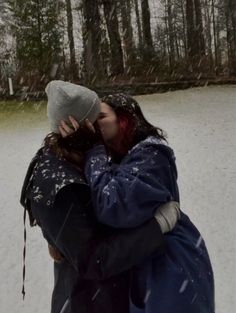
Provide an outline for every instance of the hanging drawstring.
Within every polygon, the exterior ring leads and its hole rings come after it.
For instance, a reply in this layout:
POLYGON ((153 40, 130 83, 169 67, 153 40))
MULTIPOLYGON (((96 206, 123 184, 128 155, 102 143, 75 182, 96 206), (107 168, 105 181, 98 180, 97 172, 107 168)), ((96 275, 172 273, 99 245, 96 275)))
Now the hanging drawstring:
POLYGON ((24 221, 24 240, 23 257, 23 282, 22 289, 23 301, 25 297, 25 271, 26 273, 25 268, 26 252, 26 207, 24 210, 23 223, 24 221))
POLYGON ((25 297, 25 276, 26 268, 25 264, 26 258, 26 216, 28 211, 29 223, 30 221, 30 226, 36 226, 36 221, 32 213, 31 208, 30 201, 27 196, 28 190, 30 186, 34 171, 37 167, 38 161, 43 152, 43 148, 40 148, 32 160, 28 168, 21 192, 20 201, 21 204, 24 208, 23 222, 24 224, 24 238, 23 259, 23 282, 22 289, 23 301, 25 297))

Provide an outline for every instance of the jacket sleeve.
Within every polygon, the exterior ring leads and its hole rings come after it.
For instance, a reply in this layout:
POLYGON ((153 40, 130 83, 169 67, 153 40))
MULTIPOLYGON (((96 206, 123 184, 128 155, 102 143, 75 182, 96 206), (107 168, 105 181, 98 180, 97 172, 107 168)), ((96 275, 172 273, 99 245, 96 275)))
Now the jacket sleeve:
POLYGON ((132 229, 123 229, 119 230, 115 229, 106 236, 101 236, 98 227, 98 223, 90 216, 86 212, 86 207, 84 203, 81 207, 81 199, 84 198, 84 192, 79 185, 69 185, 61 190, 58 195, 54 207, 50 212, 50 216, 47 217, 48 224, 45 230, 49 238, 84 279, 101 280, 106 279, 129 269, 134 265, 139 264, 151 255, 163 254, 164 250, 164 237, 156 220, 153 218, 139 227, 132 229))
POLYGON ((103 146, 97 146, 88 153, 85 170, 86 177, 91 189, 95 212, 98 220, 103 223, 115 227, 135 227, 143 223, 153 217, 157 209, 160 205, 173 199, 168 185, 171 180, 171 171, 167 158, 153 146, 145 147, 145 149, 139 150, 126 156, 125 160, 118 166, 114 172, 111 169, 103 146))

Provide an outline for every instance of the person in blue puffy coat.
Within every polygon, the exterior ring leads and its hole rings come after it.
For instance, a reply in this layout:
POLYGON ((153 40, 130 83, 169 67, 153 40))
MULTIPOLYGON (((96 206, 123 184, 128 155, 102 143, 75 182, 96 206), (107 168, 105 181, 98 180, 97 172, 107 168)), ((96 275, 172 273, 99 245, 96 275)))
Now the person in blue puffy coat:
MULTIPOLYGON (((102 100, 101 110, 97 123, 105 143, 96 145, 87 153, 85 168, 85 174, 90 187, 96 216, 99 222, 117 228, 131 228, 136 227, 149 220, 160 206, 169 201, 180 201, 177 180, 177 171, 174 152, 167 144, 163 131, 150 124, 145 118, 138 104, 132 97, 120 94, 106 96, 102 100)), ((132 269, 132 274, 130 292, 130 313, 214 313, 214 281, 213 272, 206 246, 202 237, 187 215, 181 212, 181 217, 172 231, 165 235, 166 245, 166 253, 161 256, 152 255, 148 260, 132 269)), ((61 133, 65 138, 71 131, 61 123, 61 133)), ((95 128, 90 124, 91 131, 95 132, 95 128)), ((76 120, 72 123, 77 130, 76 120)))

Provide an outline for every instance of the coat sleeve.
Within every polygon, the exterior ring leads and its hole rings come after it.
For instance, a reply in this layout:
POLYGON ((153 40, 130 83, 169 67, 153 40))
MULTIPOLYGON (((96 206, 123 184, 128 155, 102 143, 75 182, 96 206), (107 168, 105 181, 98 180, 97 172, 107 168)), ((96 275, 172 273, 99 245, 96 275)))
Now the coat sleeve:
POLYGON ((165 249, 163 236, 159 226, 154 218, 139 227, 132 229, 124 229, 118 230, 114 229, 108 236, 101 236, 101 232, 98 231, 98 223, 90 216, 86 212, 86 205, 81 206, 81 200, 84 196, 85 191, 81 190, 81 186, 75 185, 71 185, 62 189, 59 193, 56 200, 55 205, 47 219, 48 223, 46 231, 49 238, 78 272, 80 276, 86 279, 98 280, 102 280, 123 272, 140 263, 153 254, 162 254, 165 249))
POLYGON ((148 146, 141 150, 138 149, 134 152, 129 154, 122 163, 118 166, 114 172, 111 169, 103 146, 98 146, 89 152, 86 163, 85 172, 87 180, 90 186, 96 215, 99 221, 105 224, 115 227, 135 227, 143 223, 153 217, 157 209, 160 205, 173 199, 170 189, 168 185, 171 180, 171 172, 168 160, 162 153, 158 151, 156 147, 148 146))

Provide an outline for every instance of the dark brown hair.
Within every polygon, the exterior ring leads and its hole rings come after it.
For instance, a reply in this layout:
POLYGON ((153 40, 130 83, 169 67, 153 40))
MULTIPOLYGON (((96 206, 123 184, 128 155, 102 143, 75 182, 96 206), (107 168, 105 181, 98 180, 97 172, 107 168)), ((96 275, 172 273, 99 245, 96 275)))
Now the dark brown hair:
POLYGON ((65 138, 63 138, 60 134, 56 133, 50 133, 44 138, 43 145, 44 146, 50 149, 56 156, 60 158, 64 158, 71 163, 81 170, 83 170, 84 166, 84 154, 80 148, 80 143, 81 141, 79 140, 81 136, 78 131, 77 131, 65 138))

